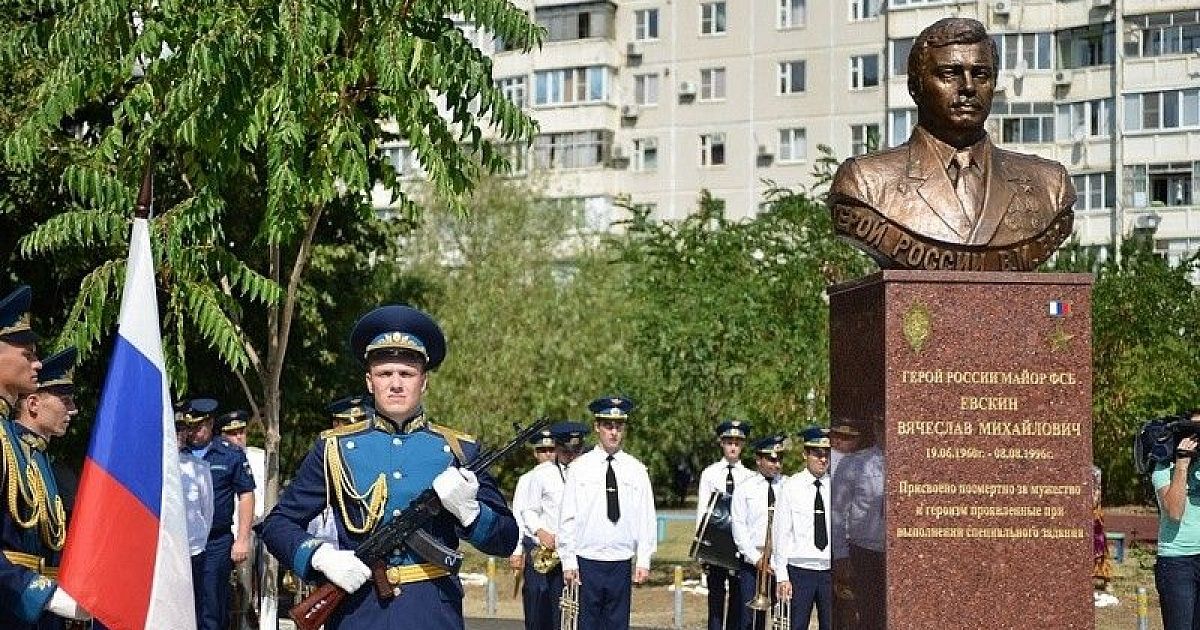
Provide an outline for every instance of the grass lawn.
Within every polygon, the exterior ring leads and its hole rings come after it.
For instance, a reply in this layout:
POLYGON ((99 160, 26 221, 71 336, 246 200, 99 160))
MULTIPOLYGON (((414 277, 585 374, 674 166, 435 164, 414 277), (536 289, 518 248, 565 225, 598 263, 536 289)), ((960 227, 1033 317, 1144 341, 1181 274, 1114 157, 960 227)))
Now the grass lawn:
MULTIPOLYGON (((693 532, 690 522, 670 521, 667 525, 667 538, 661 542, 655 558, 650 583, 634 589, 632 611, 633 625, 654 628, 672 628, 674 616, 674 593, 668 590, 676 564, 684 569, 684 579, 699 579, 699 567, 686 557, 693 532)), ((1150 630, 1161 630, 1157 598, 1153 585, 1153 553, 1139 548, 1128 551, 1123 564, 1116 565, 1116 575, 1111 591, 1121 601, 1118 606, 1096 609, 1096 630, 1132 630, 1137 628, 1136 588, 1140 585, 1146 587, 1149 597, 1150 630)), ((520 597, 513 597, 513 578, 506 559, 496 559, 498 603, 497 617, 517 619, 522 617, 520 597)), ((685 629, 705 628, 706 600, 704 596, 685 592, 683 596, 683 618, 685 629)), ((468 586, 464 610, 468 617, 485 617, 485 586, 468 586)), ((464 546, 467 553, 464 572, 485 573, 486 557, 464 546)), ((811 627, 816 628, 815 620, 811 627)))

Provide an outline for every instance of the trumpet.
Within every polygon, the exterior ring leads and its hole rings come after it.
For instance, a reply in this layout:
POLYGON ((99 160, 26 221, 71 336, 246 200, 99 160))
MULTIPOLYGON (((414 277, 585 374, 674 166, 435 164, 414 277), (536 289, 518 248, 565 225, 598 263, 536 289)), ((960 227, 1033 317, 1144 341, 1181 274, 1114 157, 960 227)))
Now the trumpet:
POLYGON ((579 582, 567 583, 563 588, 559 604, 561 613, 560 626, 560 630, 578 630, 579 598, 579 582))
POLYGON ((772 615, 769 628, 772 630, 791 630, 791 617, 790 600, 785 600, 781 599, 772 607, 772 615))
POLYGON ((532 563, 532 567, 535 572, 542 574, 547 574, 560 564, 560 559, 556 550, 550 549, 540 544, 530 552, 530 559, 532 563))

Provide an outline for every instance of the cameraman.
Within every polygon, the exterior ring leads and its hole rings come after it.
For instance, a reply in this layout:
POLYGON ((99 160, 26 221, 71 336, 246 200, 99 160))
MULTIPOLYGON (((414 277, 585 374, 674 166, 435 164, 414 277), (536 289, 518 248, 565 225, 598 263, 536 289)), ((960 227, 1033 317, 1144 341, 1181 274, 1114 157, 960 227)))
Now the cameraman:
MULTIPOLYGON (((1177 445, 1174 462, 1160 462, 1153 471, 1152 480, 1156 492, 1159 508, 1158 552, 1155 568, 1155 583, 1159 596, 1164 630, 1189 630, 1200 629, 1200 521, 1200 468, 1196 451, 1200 440, 1193 434, 1182 438, 1177 445)), ((1200 410, 1195 410, 1188 414, 1192 423, 1200 422, 1200 410)))

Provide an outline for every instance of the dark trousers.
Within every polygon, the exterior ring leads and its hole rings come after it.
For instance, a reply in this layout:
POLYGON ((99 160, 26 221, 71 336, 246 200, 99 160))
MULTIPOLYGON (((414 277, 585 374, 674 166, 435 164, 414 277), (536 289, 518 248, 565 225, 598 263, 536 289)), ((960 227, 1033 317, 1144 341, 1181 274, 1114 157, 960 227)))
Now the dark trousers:
POLYGON ((886 570, 884 553, 857 546, 851 542, 849 546, 850 580, 854 594, 854 612, 858 623, 857 630, 882 630, 887 627, 886 616, 886 570))
POLYGON ((600 561, 590 560, 580 557, 578 561, 580 577, 578 630, 628 630, 630 623, 630 606, 632 583, 632 564, 631 560, 611 561, 600 561))
POLYGON ((191 564, 193 587, 195 610, 196 621, 199 628, 200 608, 200 603, 202 600, 202 579, 206 556, 206 552, 202 551, 199 553, 191 556, 191 564))
POLYGON ((789 565, 787 568, 789 580, 792 586, 791 609, 791 630, 806 630, 809 626, 812 609, 816 608, 820 630, 830 630, 832 611, 832 574, 830 570, 811 570, 789 565))
MULTIPOLYGON (((741 589, 742 600, 741 613, 741 629, 746 630, 766 630, 766 611, 758 611, 750 608, 746 605, 756 596, 758 572, 754 565, 743 562, 741 570, 738 572, 741 589)), ((776 602, 775 590, 776 582, 773 576, 769 578, 768 597, 772 605, 776 602)))
POLYGON ((1200 554, 1190 556, 1158 557, 1155 566, 1155 585, 1159 595, 1161 613, 1164 630, 1200 630, 1200 554))
POLYGON ((737 572, 714 565, 705 565, 705 571, 707 576, 708 596, 708 630, 735 630, 741 627, 741 612, 745 605, 745 601, 749 597, 743 595, 737 572))
POLYGON ((560 600, 563 587, 563 575, 561 565, 544 574, 534 571, 531 553, 526 552, 526 557, 523 578, 522 596, 525 626, 526 630, 559 630, 561 621, 560 600))
POLYGON ((229 614, 231 586, 230 582, 233 565, 231 554, 233 535, 232 532, 209 538, 203 555, 204 559, 201 567, 199 592, 200 596, 197 601, 197 607, 199 611, 198 630, 227 630, 229 623, 229 614))

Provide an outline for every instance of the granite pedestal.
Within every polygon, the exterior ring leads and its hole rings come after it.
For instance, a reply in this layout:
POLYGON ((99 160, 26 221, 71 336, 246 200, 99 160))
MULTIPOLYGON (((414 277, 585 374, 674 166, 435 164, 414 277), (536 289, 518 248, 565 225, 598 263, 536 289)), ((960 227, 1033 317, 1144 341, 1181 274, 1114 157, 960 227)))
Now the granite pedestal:
POLYGON ((1092 628, 1092 508, 1090 274, 1069 274, 886 271, 831 289, 831 416, 860 426, 874 445, 840 459, 832 483, 836 627, 868 630, 1092 628))

